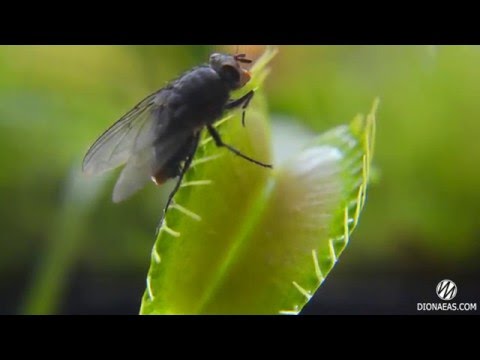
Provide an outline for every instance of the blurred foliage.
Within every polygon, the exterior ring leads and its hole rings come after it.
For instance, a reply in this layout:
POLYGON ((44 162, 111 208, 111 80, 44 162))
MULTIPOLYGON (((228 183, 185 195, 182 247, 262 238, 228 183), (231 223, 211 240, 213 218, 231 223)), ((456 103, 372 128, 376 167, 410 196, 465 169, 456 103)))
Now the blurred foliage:
POLYGON ((480 107, 476 99, 480 93, 480 73, 477 68, 480 57, 480 48, 471 46, 381 46, 321 47, 283 47, 267 90, 273 111, 294 116, 315 131, 320 131, 352 115, 356 109, 365 108, 374 96, 380 96, 383 102, 378 114, 379 120, 375 163, 379 171, 380 180, 372 190, 365 214, 357 236, 362 239, 361 250, 364 262, 368 259, 389 262, 392 257, 406 256, 407 261, 415 261, 415 255, 434 260, 457 262, 478 255, 480 230, 477 212, 479 200, 480 169, 478 163, 480 144, 477 138, 480 128, 480 107))
MULTIPOLYGON (((356 254, 350 258, 360 266, 400 267, 426 260, 438 267, 448 264, 459 267, 474 261, 479 253, 480 233, 478 217, 480 170, 478 166, 480 121, 480 107, 477 100, 480 90, 480 49, 475 46, 281 46, 264 89, 274 120, 281 117, 304 125, 316 134, 351 119, 359 109, 369 108, 373 97, 380 96, 375 163, 379 180, 370 189, 368 201, 353 244, 356 254)), ((207 60, 208 53, 220 47, 198 46, 0 46, 0 212, 2 231, 0 246, 0 285, 14 274, 35 273, 57 237, 71 171, 80 161, 88 147, 102 131, 145 96, 185 70, 207 60)), ((71 265, 109 274, 124 271, 146 273, 155 227, 160 215, 165 195, 152 185, 127 202, 117 205, 111 203, 111 191, 116 173, 111 174, 98 199, 86 210, 78 213, 81 217, 74 228, 83 228, 71 265)), ((241 45, 240 50, 249 52, 262 51, 241 45)), ((25 280, 19 285, 25 292, 30 285, 25 280)))

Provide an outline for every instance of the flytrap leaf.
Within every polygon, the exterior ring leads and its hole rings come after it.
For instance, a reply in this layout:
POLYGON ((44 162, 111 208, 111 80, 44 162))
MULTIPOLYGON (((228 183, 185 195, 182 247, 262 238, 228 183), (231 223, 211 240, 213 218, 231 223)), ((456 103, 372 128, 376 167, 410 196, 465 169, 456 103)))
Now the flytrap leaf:
MULTIPOLYGON (((168 212, 152 251, 151 263, 141 307, 140 314, 277 314, 298 313, 319 286, 348 242, 349 236, 355 226, 364 203, 373 143, 375 105, 370 115, 365 119, 359 115, 350 126, 342 126, 326 133, 284 164, 274 164, 275 170, 261 168, 217 147, 208 136, 204 137, 190 169, 168 212)), ((259 89, 247 111, 247 127, 242 128, 240 112, 220 121, 217 125, 223 139, 254 158, 264 162, 271 162, 270 135, 265 101, 259 89)), ((260 86, 267 73, 266 66, 275 52, 268 49, 252 70, 252 80, 245 92, 260 86)))

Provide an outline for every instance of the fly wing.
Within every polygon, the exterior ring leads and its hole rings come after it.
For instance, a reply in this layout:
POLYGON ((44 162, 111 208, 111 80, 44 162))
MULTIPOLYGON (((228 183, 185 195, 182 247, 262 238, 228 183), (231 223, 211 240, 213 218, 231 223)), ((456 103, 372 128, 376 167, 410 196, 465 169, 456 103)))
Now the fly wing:
POLYGON ((153 163, 154 155, 153 147, 149 147, 130 157, 126 165, 123 169, 115 185, 112 198, 115 203, 117 203, 127 198, 146 185, 150 178, 151 170, 151 164, 153 163))
POLYGON ((161 90, 146 98, 109 128, 89 149, 83 161, 83 171, 88 175, 99 174, 117 167, 127 162, 132 155, 143 150, 152 145, 156 138, 158 138, 167 125, 166 112, 162 110, 166 100, 166 93, 161 90))
POLYGON ((117 203, 126 199, 145 186, 150 180, 152 175, 156 173, 166 165, 167 161, 171 159, 185 144, 190 134, 184 131, 180 131, 175 133, 169 134, 157 139, 153 145, 135 153, 128 159, 127 164, 121 173, 119 178, 116 183, 113 193, 113 201, 117 203))

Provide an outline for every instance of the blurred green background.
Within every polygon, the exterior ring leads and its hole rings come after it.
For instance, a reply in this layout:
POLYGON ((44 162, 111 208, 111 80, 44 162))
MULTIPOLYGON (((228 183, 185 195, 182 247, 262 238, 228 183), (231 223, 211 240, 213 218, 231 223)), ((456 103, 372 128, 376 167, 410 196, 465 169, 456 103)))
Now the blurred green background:
MULTIPOLYGON (((286 120, 317 133, 348 122, 359 112, 367 113, 376 95, 380 97, 375 155, 375 177, 370 185, 367 203, 351 242, 334 270, 303 313, 416 313, 416 302, 435 301, 435 285, 445 277, 454 280, 459 288, 458 301, 477 301, 480 291, 478 286, 480 245, 480 142, 480 48, 475 46, 280 46, 265 88, 274 124, 286 120)), ((126 202, 116 205, 111 202, 111 194, 117 171, 98 179, 85 179, 80 172, 80 163, 88 147, 106 128, 143 98, 186 70, 207 60, 211 52, 226 49, 220 46, 0 46, 0 213, 1 231, 0 252, 0 313, 67 313, 80 314, 111 313, 134 314, 138 311, 148 269, 155 230, 166 194, 151 185, 126 202)), ((252 57, 258 56, 263 47, 241 45, 240 50, 252 57)), ((278 147, 288 147, 289 137, 274 133, 278 147)))

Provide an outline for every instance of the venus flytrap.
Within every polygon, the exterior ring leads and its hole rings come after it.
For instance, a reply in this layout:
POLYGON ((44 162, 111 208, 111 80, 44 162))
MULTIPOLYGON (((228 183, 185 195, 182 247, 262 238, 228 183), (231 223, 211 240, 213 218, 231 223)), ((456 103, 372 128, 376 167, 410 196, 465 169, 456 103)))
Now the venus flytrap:
MULTIPOLYGON (((178 191, 161 227, 152 251, 151 263, 141 307, 140 314, 297 314, 310 299, 329 273, 347 244, 364 205, 372 155, 377 101, 367 117, 357 116, 349 126, 340 126, 321 135, 283 164, 274 164, 274 170, 258 167, 220 149, 205 134, 194 160, 194 164, 185 177, 183 185, 178 191)), ((235 112, 217 126, 226 142, 234 145, 253 157, 268 162, 272 159, 266 104, 260 87, 268 72, 266 66, 275 53, 270 48, 257 62, 252 70, 253 78, 241 93, 256 89, 256 94, 247 111, 247 127, 241 127, 241 113, 235 112)))

